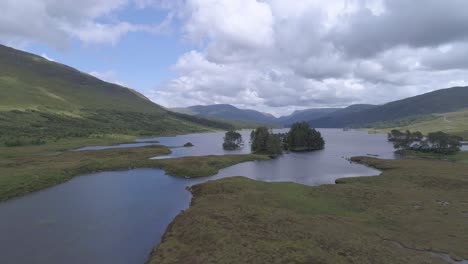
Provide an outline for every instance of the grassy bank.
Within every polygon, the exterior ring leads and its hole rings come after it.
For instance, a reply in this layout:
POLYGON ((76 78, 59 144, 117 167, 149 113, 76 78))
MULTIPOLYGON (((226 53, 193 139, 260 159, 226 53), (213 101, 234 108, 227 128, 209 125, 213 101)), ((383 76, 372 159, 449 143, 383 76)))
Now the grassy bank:
POLYGON ((166 147, 160 146, 153 146, 137 148, 111 149, 98 151, 66 152, 55 152, 56 148, 49 146, 37 146, 37 149, 30 147, 8 148, 8 153, 2 153, 3 157, 0 161, 0 201, 19 196, 64 182, 75 176, 100 171, 117 170, 135 168, 158 168, 165 169, 170 175, 184 177, 201 177, 215 174, 221 169, 239 163, 247 161, 268 159, 267 157, 258 155, 237 155, 217 156, 191 157, 162 160, 149 160, 150 157, 169 154, 170 150, 166 147))
POLYGON ((224 179, 193 186, 191 191, 194 195, 191 208, 179 215, 167 230, 162 242, 153 253, 149 263, 447 263, 430 252, 445 252, 457 259, 461 258, 468 259, 468 175, 468 164, 434 160, 400 160, 388 161, 369 158, 355 160, 384 171, 381 176, 340 179, 338 185, 328 185, 312 187, 291 183, 268 183, 250 180, 242 177, 224 179))
POLYGON ((107 134, 93 137, 82 137, 61 139, 54 141, 50 141, 42 145, 35 145, 11 147, 0 146, 0 160, 4 159, 28 156, 42 156, 53 155, 73 149, 88 146, 104 146, 121 144, 128 143, 135 143, 136 136, 116 134, 107 134))
POLYGON ((448 154, 434 153, 419 152, 417 151, 407 150, 401 153, 406 159, 417 159, 436 160, 440 160, 453 162, 462 163, 468 164, 468 151, 456 152, 458 153, 446 155, 448 154))

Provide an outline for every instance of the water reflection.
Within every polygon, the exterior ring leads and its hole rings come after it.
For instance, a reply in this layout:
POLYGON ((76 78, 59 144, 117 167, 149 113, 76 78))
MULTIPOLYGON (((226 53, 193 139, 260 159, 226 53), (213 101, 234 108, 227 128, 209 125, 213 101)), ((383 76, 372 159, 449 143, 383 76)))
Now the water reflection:
MULTIPOLYGON (((326 141, 326 148, 320 151, 307 153, 290 153, 270 161, 242 163, 222 170, 215 176, 201 179, 184 179, 167 176, 162 170, 144 169, 116 172, 104 172, 75 178, 63 184, 0 204, 0 263, 144 263, 152 249, 160 240, 167 226, 178 213, 189 206, 190 194, 185 188, 190 185, 210 180, 233 176, 244 176, 263 181, 291 181, 311 185, 333 183, 336 178, 356 176, 377 175, 379 171, 360 165, 351 163, 345 158, 360 155, 377 155, 382 158, 394 158, 392 145, 387 142, 385 135, 369 135, 365 132, 325 129, 321 131, 326 141)), ((221 146, 224 133, 209 133, 151 139, 169 146, 180 146, 190 141, 196 146, 191 148, 175 148, 169 157, 177 157, 193 155, 214 155, 251 153, 248 143, 242 149, 232 152, 225 152, 221 146)), ((246 142, 249 137, 250 131, 241 131, 246 142)), ((147 143, 147 139, 138 143, 147 143)))

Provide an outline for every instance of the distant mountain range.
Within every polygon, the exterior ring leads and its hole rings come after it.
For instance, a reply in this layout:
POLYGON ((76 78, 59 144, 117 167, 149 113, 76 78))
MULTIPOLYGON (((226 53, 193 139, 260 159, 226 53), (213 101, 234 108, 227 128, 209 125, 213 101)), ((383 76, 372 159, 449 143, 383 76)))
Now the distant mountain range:
POLYGON ((395 122, 412 117, 429 115, 441 113, 456 112, 468 108, 468 87, 452 87, 454 88, 443 89, 428 93, 392 102, 378 106, 362 105, 358 107, 352 106, 339 111, 327 116, 316 119, 308 120, 311 124, 317 127, 327 127, 331 128, 344 127, 372 127, 378 124, 395 122))
POLYGON ((213 105, 199 105, 182 108, 173 108, 169 110, 181 113, 203 117, 245 122, 249 122, 253 124, 261 124, 273 126, 287 126, 299 121, 307 121, 316 118, 320 118, 341 109, 339 108, 329 108, 309 109, 297 111, 287 116, 283 116, 278 118, 270 114, 250 109, 241 109, 228 104, 215 104, 213 105))
POLYGON ((276 124, 277 122, 276 117, 270 114, 264 113, 258 111, 246 109, 240 109, 234 106, 227 104, 216 104, 212 105, 205 105, 207 106, 200 105, 192 106, 185 108, 173 108, 169 110, 181 113, 204 117, 222 119, 230 120, 235 121, 240 121, 257 123, 264 124, 276 124))
POLYGON ((318 108, 316 109, 311 109, 299 110, 294 112, 290 115, 286 116, 283 116, 277 119, 277 122, 285 126, 289 126, 296 122, 305 121, 316 119, 327 116, 336 112, 343 109, 339 108, 318 108))
POLYGON ((385 123, 390 128, 394 123, 409 122, 408 120, 415 120, 425 116, 436 114, 460 111, 468 108, 468 87, 452 87, 454 88, 443 89, 428 93, 392 102, 382 105, 358 104, 343 108, 313 108, 294 112, 290 115, 277 118, 269 114, 247 109, 240 109, 231 105, 218 105, 196 106, 184 108, 177 108, 172 110, 188 114, 205 117, 214 117, 220 119, 247 121, 264 124, 288 126, 295 122, 302 121, 309 122, 313 127, 324 128, 340 128, 344 127, 357 128, 362 128, 380 126, 385 123))

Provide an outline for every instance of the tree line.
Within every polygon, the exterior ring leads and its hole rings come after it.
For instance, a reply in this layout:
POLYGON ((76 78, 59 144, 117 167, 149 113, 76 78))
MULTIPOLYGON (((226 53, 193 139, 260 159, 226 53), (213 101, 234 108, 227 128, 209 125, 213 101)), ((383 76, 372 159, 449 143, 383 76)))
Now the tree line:
MULTIPOLYGON (((325 145, 325 142, 320 132, 310 127, 307 122, 294 123, 288 133, 275 133, 270 129, 264 126, 259 127, 251 132, 250 139, 252 152, 265 154, 273 156, 281 155, 285 151, 311 151, 323 149, 325 145)), ((242 141, 242 137, 238 132, 230 131, 225 134, 223 145, 224 149, 230 150, 239 148, 242 141)))
POLYGON ((460 151, 462 138, 457 136, 451 135, 440 131, 430 133, 425 137, 420 131, 412 132, 408 130, 404 132, 397 130, 392 130, 388 135, 388 140, 393 143, 395 149, 402 150, 411 150, 423 152, 429 152, 445 154, 452 154, 460 151))

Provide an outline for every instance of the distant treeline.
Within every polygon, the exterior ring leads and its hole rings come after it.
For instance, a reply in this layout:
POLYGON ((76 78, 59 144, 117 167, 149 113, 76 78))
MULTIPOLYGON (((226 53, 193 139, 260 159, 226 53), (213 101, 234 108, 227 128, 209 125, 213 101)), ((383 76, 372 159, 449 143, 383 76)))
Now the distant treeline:
POLYGON ((404 132, 397 130, 392 130, 388 135, 388 140, 394 143, 394 149, 403 150, 411 150, 425 152, 429 152, 447 154, 451 154, 460 151, 462 138, 457 136, 447 134, 443 132, 436 132, 430 133, 425 137, 420 131, 412 132, 408 130, 404 132))
POLYGON ((16 110, 0 112, 0 145, 10 146, 33 145, 43 144, 47 141, 75 137, 87 137, 99 134, 119 134, 143 136, 147 136, 198 132, 202 127, 224 130, 229 130, 233 128, 231 124, 215 121, 193 116, 170 112, 156 113, 148 113, 108 110, 99 110, 83 109, 78 117, 62 114, 43 112, 33 110, 23 111, 16 110))

